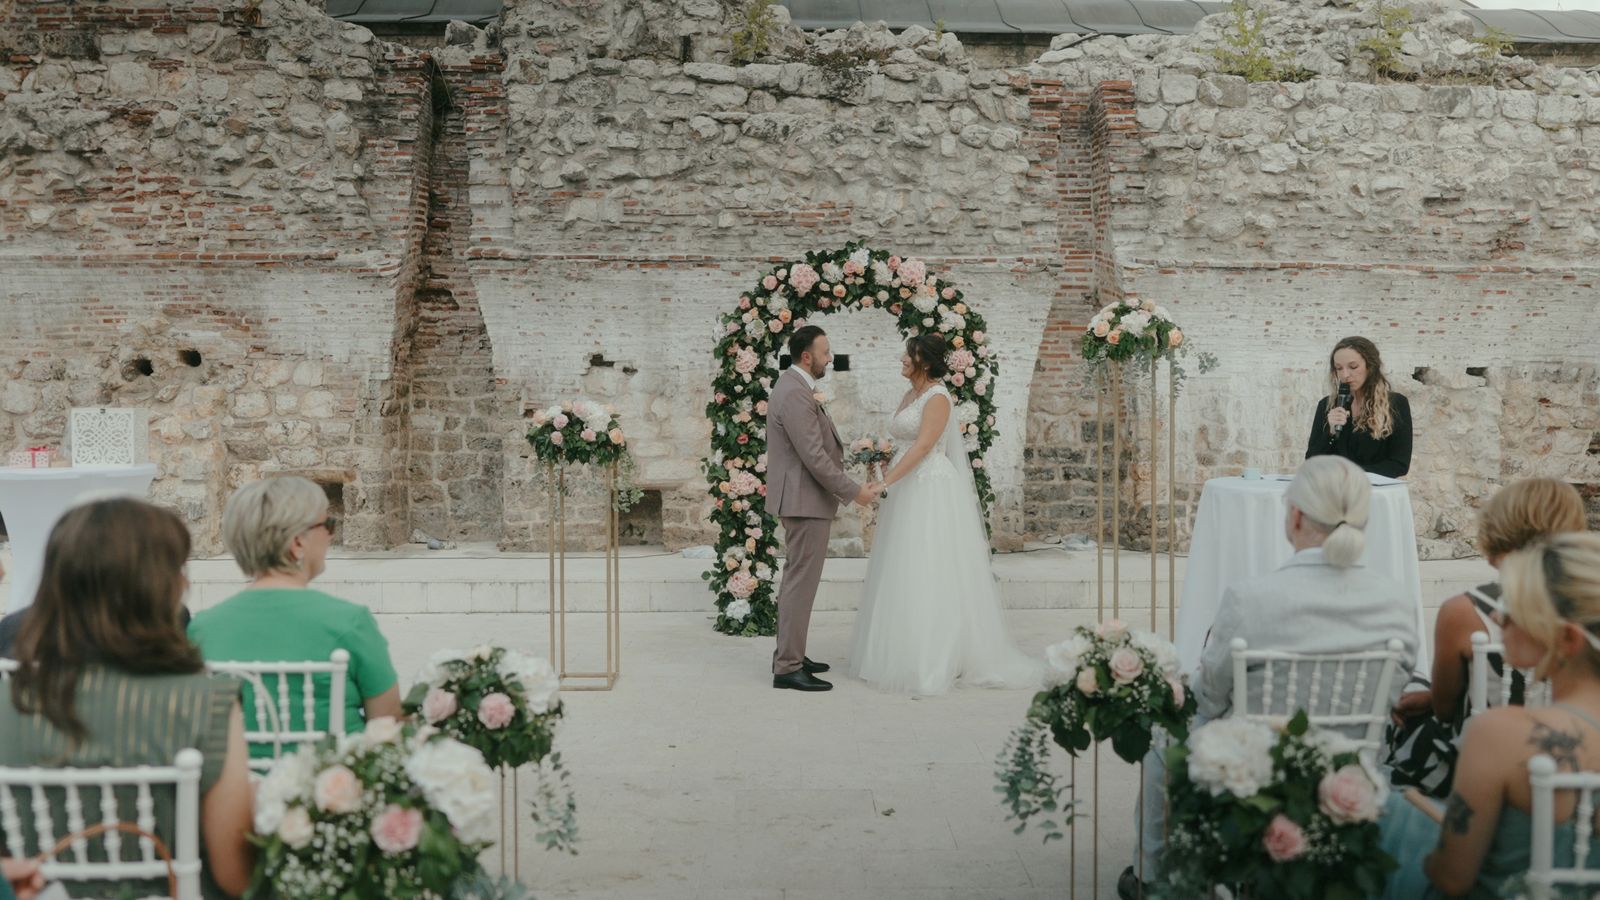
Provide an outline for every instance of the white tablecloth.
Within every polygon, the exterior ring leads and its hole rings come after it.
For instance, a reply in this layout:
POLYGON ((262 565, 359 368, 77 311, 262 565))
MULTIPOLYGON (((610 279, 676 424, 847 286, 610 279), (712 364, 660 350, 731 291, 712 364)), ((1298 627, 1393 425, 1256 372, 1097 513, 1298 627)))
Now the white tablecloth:
MULTIPOLYGON (((1283 498, 1290 482, 1286 476, 1270 476, 1252 481, 1236 477, 1211 479, 1205 483, 1196 515, 1177 617, 1176 643, 1185 672, 1197 669, 1207 632, 1213 622, 1225 589, 1231 584, 1276 570, 1295 552, 1284 534, 1287 506, 1283 498)), ((1374 486, 1362 564, 1399 582, 1415 598, 1419 645, 1418 672, 1430 670, 1429 637, 1423 613, 1413 514, 1405 482, 1374 486)))
POLYGON ((51 529, 68 508, 81 500, 119 495, 146 496, 157 472, 154 463, 134 466, 107 466, 29 469, 0 467, 0 516, 4 519, 11 546, 11 565, 8 572, 9 590, 3 609, 8 613, 31 604, 41 576, 46 544, 51 529))

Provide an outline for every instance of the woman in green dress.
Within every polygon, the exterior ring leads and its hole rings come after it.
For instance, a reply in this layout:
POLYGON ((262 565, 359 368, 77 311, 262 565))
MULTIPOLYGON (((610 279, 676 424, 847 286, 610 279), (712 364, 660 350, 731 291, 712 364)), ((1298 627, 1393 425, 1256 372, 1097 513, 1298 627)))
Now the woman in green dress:
MULTIPOLYGON (((178 751, 190 747, 202 752, 200 823, 202 892, 207 899, 237 896, 248 886, 256 854, 247 840, 254 809, 236 680, 206 674, 202 657, 180 627, 179 609, 187 583, 183 570, 190 550, 189 532, 175 514, 136 499, 111 499, 69 509, 51 532, 35 604, 18 637, 15 654, 20 666, 10 679, 9 698, 0 701, 0 765, 84 768, 171 765, 178 751)), ((67 883, 72 896, 102 896, 132 891, 139 896, 162 893, 166 884, 67 883)), ((153 796, 158 835, 172 846, 175 792, 169 788, 153 796)), ((26 833, 24 856, 40 853, 30 806, 18 810, 26 833)), ((118 815, 127 822, 138 819, 132 790, 117 793, 118 815)), ((68 822, 64 796, 50 796, 54 823, 68 822)), ((85 790, 85 808, 101 809, 97 790, 85 790)), ((105 860, 104 844, 91 841, 90 859, 105 860)), ((137 859, 137 842, 123 841, 123 853, 137 859)))

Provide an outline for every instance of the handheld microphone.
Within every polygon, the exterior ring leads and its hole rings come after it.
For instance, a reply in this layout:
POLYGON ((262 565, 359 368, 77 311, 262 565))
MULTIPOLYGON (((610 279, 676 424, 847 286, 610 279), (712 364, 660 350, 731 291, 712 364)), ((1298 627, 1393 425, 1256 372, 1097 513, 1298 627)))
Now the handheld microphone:
MULTIPOLYGON (((1339 387, 1338 396, 1338 405, 1348 412, 1351 408, 1352 404, 1352 397, 1350 388, 1348 384, 1341 383, 1339 387)), ((1342 431, 1343 425, 1336 427, 1333 431, 1333 437, 1337 438, 1342 431)))

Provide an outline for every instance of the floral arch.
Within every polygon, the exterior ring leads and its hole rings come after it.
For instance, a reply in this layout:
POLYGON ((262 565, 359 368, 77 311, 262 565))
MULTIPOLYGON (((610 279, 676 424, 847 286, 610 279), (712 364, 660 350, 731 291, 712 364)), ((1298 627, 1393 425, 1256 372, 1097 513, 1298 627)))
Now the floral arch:
POLYGON ((716 565, 703 575, 716 597, 718 632, 746 636, 772 635, 776 633, 777 520, 765 510, 766 401, 778 373, 778 358, 794 331, 823 314, 855 308, 882 308, 895 318, 903 338, 927 332, 941 333, 951 345, 947 383, 972 464, 979 498, 986 514, 995 498, 984 458, 995 438, 994 379, 998 371, 983 318, 964 304, 962 292, 928 270, 923 262, 850 242, 841 249, 808 253, 804 260, 776 266, 740 297, 738 307, 722 316, 720 336, 715 349, 719 367, 706 413, 712 425, 711 446, 703 465, 715 506, 710 519, 718 526, 716 565))

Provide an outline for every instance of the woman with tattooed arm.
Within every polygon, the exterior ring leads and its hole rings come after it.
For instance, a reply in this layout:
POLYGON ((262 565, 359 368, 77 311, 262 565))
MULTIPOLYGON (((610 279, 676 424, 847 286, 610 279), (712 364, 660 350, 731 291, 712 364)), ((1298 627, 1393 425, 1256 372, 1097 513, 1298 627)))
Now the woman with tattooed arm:
MULTIPOLYGON (((1503 897, 1506 882, 1525 873, 1529 865, 1531 791, 1526 762, 1536 754, 1550 755, 1562 771, 1600 771, 1600 534, 1570 533, 1553 536, 1506 557, 1501 569, 1507 605, 1501 621, 1508 665, 1534 668, 1536 677, 1550 681, 1554 703, 1544 708, 1508 706, 1489 709, 1467 720, 1452 792, 1437 826, 1414 807, 1391 798, 1383 824, 1385 849, 1402 864, 1391 878, 1386 897, 1440 896, 1482 898, 1503 897), (1435 844, 1418 871, 1417 862, 1429 842, 1435 844)), ((1575 794, 1556 793, 1556 865, 1573 864, 1575 794)), ((1596 841, 1587 857, 1600 866, 1600 841, 1596 841)))

